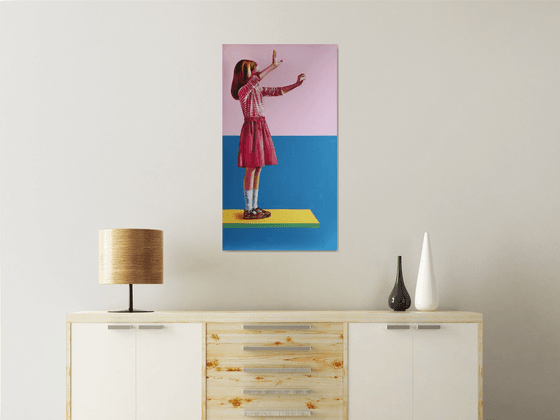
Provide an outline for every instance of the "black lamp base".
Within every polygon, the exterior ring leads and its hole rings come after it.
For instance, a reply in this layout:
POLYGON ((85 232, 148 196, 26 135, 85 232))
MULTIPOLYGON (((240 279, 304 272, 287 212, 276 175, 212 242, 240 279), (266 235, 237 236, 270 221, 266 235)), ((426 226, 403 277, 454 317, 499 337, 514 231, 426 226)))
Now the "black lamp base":
POLYGON ((129 307, 128 309, 118 310, 111 310, 106 312, 113 313, 148 313, 153 312, 155 311, 138 310, 133 308, 133 285, 129 283, 129 307))
POLYGON ((132 309, 133 310, 128 309, 125 309, 121 310, 110 310, 106 312, 113 313, 148 313, 153 312, 155 311, 151 311, 132 309))

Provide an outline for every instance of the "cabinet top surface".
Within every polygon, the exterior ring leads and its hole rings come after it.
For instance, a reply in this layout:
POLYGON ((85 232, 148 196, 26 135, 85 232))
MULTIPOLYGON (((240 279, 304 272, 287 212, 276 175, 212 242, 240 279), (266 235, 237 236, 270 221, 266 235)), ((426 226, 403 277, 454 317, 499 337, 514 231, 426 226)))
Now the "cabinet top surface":
POLYGON ((283 311, 157 311, 149 313, 110 313, 106 311, 88 311, 71 313, 67 314, 67 322, 85 323, 90 322, 122 322, 126 323, 175 322, 305 322, 424 322, 442 322, 475 323, 482 322, 482 314, 474 312, 454 311, 438 311, 430 312, 408 311, 404 312, 384 311, 308 311, 287 310, 283 311))

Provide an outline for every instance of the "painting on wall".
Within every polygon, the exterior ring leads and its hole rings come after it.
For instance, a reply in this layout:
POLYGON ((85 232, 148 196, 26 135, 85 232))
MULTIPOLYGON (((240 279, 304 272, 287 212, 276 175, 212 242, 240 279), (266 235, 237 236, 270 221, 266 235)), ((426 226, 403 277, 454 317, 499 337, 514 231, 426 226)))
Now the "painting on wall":
POLYGON ((222 101, 223 105, 223 153, 222 212, 223 250, 337 250, 337 46, 317 44, 273 44, 231 45, 223 45, 222 101))

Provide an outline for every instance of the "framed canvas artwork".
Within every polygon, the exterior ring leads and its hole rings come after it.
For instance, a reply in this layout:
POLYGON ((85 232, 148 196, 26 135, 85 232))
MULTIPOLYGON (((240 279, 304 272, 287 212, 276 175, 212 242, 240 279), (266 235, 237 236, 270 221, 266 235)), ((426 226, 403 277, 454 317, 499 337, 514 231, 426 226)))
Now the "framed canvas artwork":
POLYGON ((245 45, 223 45, 223 155, 222 210, 223 250, 337 250, 337 46, 317 44, 261 44, 245 45))

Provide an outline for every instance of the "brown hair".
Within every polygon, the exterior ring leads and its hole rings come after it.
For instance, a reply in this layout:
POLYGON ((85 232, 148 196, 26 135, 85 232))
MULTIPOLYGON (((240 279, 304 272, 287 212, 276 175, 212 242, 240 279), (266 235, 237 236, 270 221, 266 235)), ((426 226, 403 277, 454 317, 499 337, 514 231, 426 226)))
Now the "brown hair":
POLYGON ((257 63, 253 61, 249 60, 240 60, 236 65, 234 69, 233 79, 231 89, 231 94, 235 100, 239 100, 238 93, 241 87, 245 85, 249 79, 249 71, 254 71, 257 67, 257 63))

